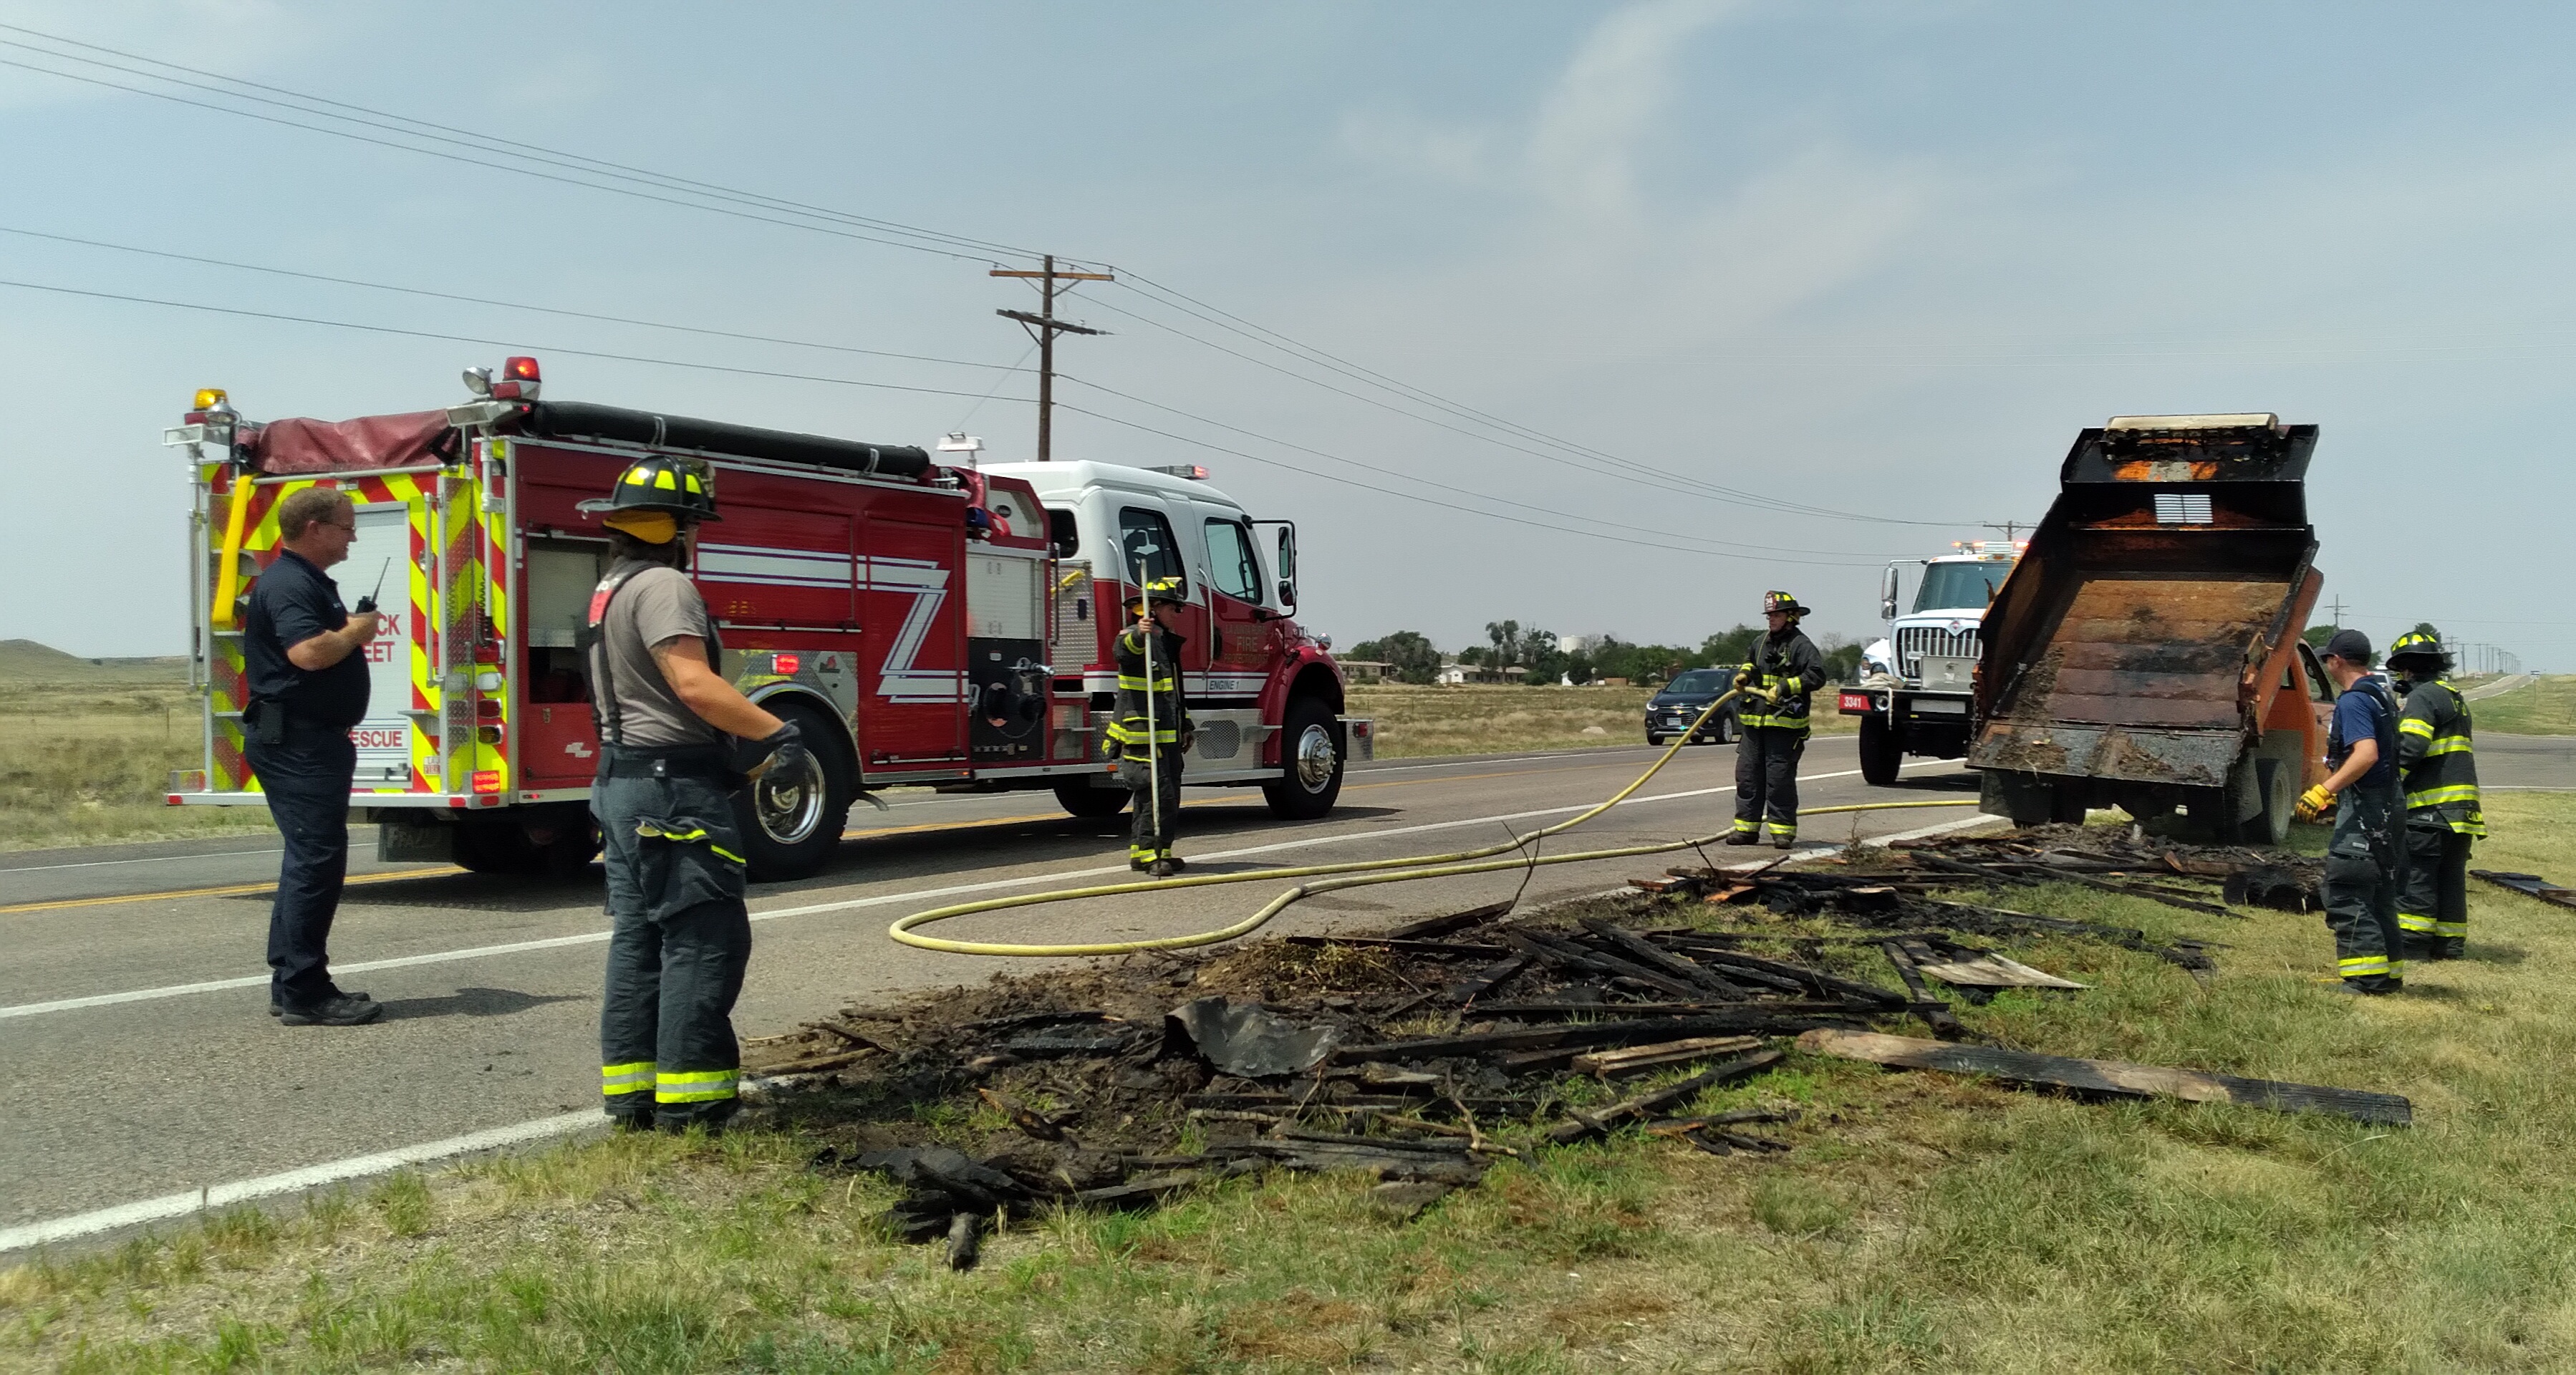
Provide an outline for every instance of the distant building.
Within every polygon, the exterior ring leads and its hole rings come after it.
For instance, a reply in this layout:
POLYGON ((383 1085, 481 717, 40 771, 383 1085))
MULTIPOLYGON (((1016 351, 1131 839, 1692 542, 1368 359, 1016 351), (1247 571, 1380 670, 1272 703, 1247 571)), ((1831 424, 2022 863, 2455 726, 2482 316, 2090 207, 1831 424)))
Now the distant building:
POLYGON ((1344 658, 1336 660, 1348 681, 1357 684, 1374 684, 1386 681, 1391 665, 1384 661, 1357 660, 1344 658))

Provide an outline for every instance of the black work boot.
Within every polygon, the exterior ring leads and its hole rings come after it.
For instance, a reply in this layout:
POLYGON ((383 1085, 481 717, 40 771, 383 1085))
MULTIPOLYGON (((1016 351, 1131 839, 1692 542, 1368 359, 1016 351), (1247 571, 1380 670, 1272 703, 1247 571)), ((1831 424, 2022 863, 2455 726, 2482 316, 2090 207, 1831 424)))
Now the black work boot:
POLYGON ((1149 870, 1152 877, 1159 879, 1174 876, 1179 867, 1176 861, 1167 858, 1155 860, 1149 870))
MULTIPOLYGON (((612 1130, 619 1133, 629 1133, 651 1131, 656 1125, 655 1111, 651 1102, 647 1101, 638 1108, 624 1108, 613 1106, 606 1108, 606 1115, 612 1125, 612 1130)), ((629 1095, 650 1098, 649 1094, 629 1095)))
POLYGON ((656 1113, 653 1123, 663 1133, 682 1134, 692 1125, 702 1127, 709 1137, 721 1135, 727 1123, 739 1109, 739 1099, 726 1099, 680 1111, 664 1107, 656 1113))
POLYGON ((310 1005, 281 1007, 278 1017, 282 1024, 292 1026, 315 1025, 346 1026, 364 1025, 379 1020, 384 1014, 384 1006, 360 995, 339 994, 310 1005))
POLYGON ((1793 848, 1795 841, 1794 835, 1782 835, 1776 837, 1772 843, 1778 850, 1787 851, 1793 848))
POLYGON ((2444 937, 2436 939, 2428 957, 2435 960, 2452 960, 2464 958, 2466 951, 2465 937, 2444 937))
POLYGON ((2391 995, 2402 991, 2402 984, 2385 978, 2375 976, 2366 978, 2352 978, 2341 980, 2337 987, 2337 992, 2348 995, 2374 997, 2391 995))
POLYGON ((1730 846, 1754 846, 1760 843, 1758 836, 1753 831, 1739 830, 1730 835, 1723 843, 1730 846))
POLYGON ((1186 860, 1166 850, 1158 858, 1158 865, 1168 866, 1168 870, 1158 869, 1159 873, 1176 873, 1188 868, 1186 860))
MULTIPOLYGON (((273 998, 269 1006, 269 1015, 275 1018, 281 1017, 285 1007, 273 998)), ((363 990, 354 993, 336 994, 332 996, 344 996, 363 1001, 371 1001, 371 995, 363 990)))
POLYGON ((2430 938, 2410 935, 2402 941, 2402 956, 2408 963, 2442 958, 2437 952, 2437 943, 2430 938))

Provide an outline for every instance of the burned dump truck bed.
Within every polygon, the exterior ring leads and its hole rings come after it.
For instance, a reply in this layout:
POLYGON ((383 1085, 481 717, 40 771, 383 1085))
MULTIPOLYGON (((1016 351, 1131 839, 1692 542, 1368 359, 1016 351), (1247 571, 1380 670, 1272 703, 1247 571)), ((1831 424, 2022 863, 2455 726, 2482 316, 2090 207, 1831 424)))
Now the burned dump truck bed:
POLYGON ((1985 808, 2024 822, 2077 819, 2087 807, 2119 805, 2142 817, 2184 809, 2237 837, 2276 839, 2321 747, 2318 678, 2297 637, 2321 588, 2302 484, 2318 433, 2314 425, 2284 426, 2268 415, 2121 418, 2081 434, 2061 469, 2061 493, 1985 617, 1969 765, 1983 771, 1985 808))

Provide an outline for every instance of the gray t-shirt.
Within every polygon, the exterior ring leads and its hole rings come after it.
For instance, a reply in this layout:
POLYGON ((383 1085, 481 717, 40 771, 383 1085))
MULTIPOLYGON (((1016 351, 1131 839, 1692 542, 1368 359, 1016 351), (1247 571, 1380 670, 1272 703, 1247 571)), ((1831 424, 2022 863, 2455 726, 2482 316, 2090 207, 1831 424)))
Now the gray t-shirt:
MULTIPOLYGON (((719 744, 723 735, 692 712, 672 690, 651 653, 652 648, 676 639, 697 638, 705 641, 709 664, 721 666, 721 646, 702 596, 680 570, 637 559, 615 564, 601 588, 630 573, 609 602, 600 641, 593 654, 607 659, 606 677, 593 665, 594 692, 612 692, 625 745, 656 748, 719 744)), ((600 711, 601 735, 606 738, 606 711, 600 711)))

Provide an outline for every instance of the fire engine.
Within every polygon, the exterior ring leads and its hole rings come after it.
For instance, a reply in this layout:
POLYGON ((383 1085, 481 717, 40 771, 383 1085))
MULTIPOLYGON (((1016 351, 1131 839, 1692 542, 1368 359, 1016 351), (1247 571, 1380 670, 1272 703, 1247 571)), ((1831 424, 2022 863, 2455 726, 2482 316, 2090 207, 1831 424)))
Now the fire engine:
POLYGON ((1127 805, 1105 746, 1117 679, 1110 646, 1137 578, 1178 577, 1188 589, 1182 673, 1196 728, 1185 775, 1191 784, 1260 787, 1280 817, 1319 818, 1335 805, 1347 762, 1373 757, 1373 722, 1345 714, 1344 680, 1324 641, 1297 624, 1295 524, 1251 518, 1196 467, 1149 469, 1086 461, 977 466, 971 440, 962 464, 935 463, 929 451, 541 398, 537 359, 466 371, 471 400, 441 409, 340 421, 243 419, 220 390, 206 390, 163 442, 185 450, 192 469, 190 685, 202 696, 202 766, 173 774, 169 805, 263 805, 243 752, 243 613, 251 586, 278 553, 277 502, 306 485, 336 486, 354 499, 358 534, 338 574, 346 601, 380 580, 384 631, 368 649, 371 715, 358 726, 352 821, 377 823, 385 859, 445 859, 481 872, 572 872, 598 848, 587 802, 599 752, 578 634, 607 561, 604 528, 577 507, 643 454, 692 461, 716 487, 721 520, 700 528, 686 569, 707 599, 736 685, 813 742, 813 763, 795 778, 766 773, 736 796, 755 878, 804 877, 825 864, 854 802, 898 785, 953 791, 1050 790, 1070 814, 1106 818, 1127 805))

